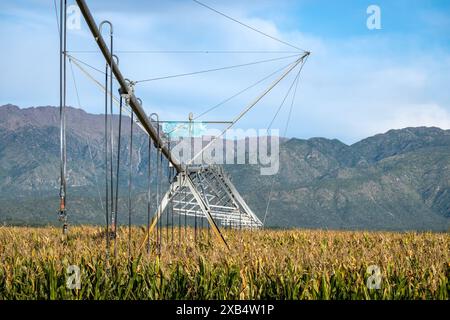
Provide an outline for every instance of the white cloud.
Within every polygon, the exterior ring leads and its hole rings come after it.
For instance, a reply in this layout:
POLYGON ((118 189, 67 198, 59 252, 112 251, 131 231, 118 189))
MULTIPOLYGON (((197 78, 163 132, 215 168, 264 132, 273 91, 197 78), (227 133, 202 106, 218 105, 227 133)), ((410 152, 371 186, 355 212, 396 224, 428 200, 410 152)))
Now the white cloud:
MULTIPOLYGON (((341 139, 348 143, 389 129, 410 126, 432 126, 449 127, 450 93, 450 54, 444 50, 440 52, 393 52, 393 43, 398 40, 389 37, 371 36, 334 40, 294 31, 281 32, 274 22, 251 14, 247 6, 238 3, 226 10, 231 15, 268 33, 313 52, 303 71, 290 129, 288 135, 301 137, 322 136, 341 139)), ((152 10, 144 9, 132 12, 128 6, 114 2, 111 11, 105 11, 106 4, 97 1, 93 10, 96 20, 109 19, 115 24, 115 48, 119 50, 156 50, 160 49, 179 50, 290 50, 292 49, 255 33, 201 8, 185 3, 158 5, 152 10)), ((1 87, 0 103, 16 103, 22 106, 56 104, 58 100, 58 40, 53 6, 51 2, 42 12, 35 13, 30 8, 17 6, 9 11, 20 23, 11 24, 0 20, 0 40, 7 44, 0 53, 1 87)), ((185 118, 190 110, 197 114, 255 82, 288 62, 280 61, 228 72, 220 72, 191 77, 145 83, 137 86, 136 93, 143 99, 146 110, 161 112, 161 118, 185 118)), ((120 54, 120 65, 124 75, 134 80, 261 60, 282 55, 225 55, 127 54, 120 54)), ((262 128, 267 126, 292 80, 288 78, 265 99, 240 123, 242 127, 262 128)), ((102 93, 75 68, 78 87, 82 104, 89 111, 99 113, 103 110, 102 93)), ((237 98, 211 114, 212 119, 231 119, 271 81, 266 83, 237 98)), ((88 50, 97 49, 85 25, 83 31, 69 33, 71 50, 88 50)), ((77 56, 103 70, 104 66, 100 55, 78 54, 77 56)), ((284 127, 289 103, 288 101, 274 125, 280 129, 284 127)), ((69 103, 77 105, 71 77, 69 73, 69 103)), ((102 74, 89 70, 102 82, 102 74)))
POLYGON ((377 125, 372 127, 370 131, 380 130, 380 132, 388 131, 390 129, 398 129, 407 127, 430 126, 435 126, 444 129, 450 129, 450 112, 446 109, 436 104, 416 104, 418 105, 394 106, 388 109, 388 116, 384 117, 380 117, 380 121, 377 125))

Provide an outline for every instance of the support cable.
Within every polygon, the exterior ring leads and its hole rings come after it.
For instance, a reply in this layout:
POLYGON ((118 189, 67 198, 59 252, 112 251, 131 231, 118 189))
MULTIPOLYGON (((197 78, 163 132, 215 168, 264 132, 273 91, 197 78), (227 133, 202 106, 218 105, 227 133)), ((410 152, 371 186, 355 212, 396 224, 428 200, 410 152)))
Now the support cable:
POLYGON ((269 131, 278 115, 285 103, 285 102, 289 95, 292 89, 296 83, 300 75, 301 69, 301 67, 295 76, 294 79, 288 89, 283 99, 277 109, 268 126, 266 131, 268 135, 269 133, 269 131))
POLYGON ((138 83, 169 79, 174 78, 189 76, 212 72, 220 71, 243 67, 275 61, 287 59, 300 56, 300 54, 294 54, 296 55, 291 55, 275 58, 263 60, 256 61, 248 63, 234 65, 216 68, 197 71, 193 72, 177 74, 157 77, 151 78, 135 81, 136 85, 138 83))
MULTIPOLYGON (((85 76, 100 88, 104 93, 106 90, 109 95, 110 91, 90 74, 87 70, 85 70, 73 56, 68 55, 69 59, 69 61, 75 65, 85 76)), ((132 108, 128 107, 130 106, 126 104, 124 105, 123 106, 123 110, 127 111, 130 115, 131 117, 132 109, 132 108)), ((135 118, 135 123, 146 133, 147 133, 141 123, 136 119, 135 118)), ((119 107, 119 98, 113 96, 113 99, 116 106, 119 107)), ((141 100, 138 97, 137 100, 141 100)), ((104 75, 104 72, 101 73, 104 75)))
POLYGON ((220 134, 216 136, 208 142, 206 146, 201 149, 195 156, 188 161, 187 165, 190 165, 212 145, 216 142, 217 139, 221 137, 232 127, 262 99, 265 96, 283 79, 299 64, 304 61, 305 57, 306 57, 310 54, 306 53, 298 59, 278 78, 262 93, 253 101, 239 114, 233 119, 231 124, 226 127, 220 134))
MULTIPOLYGON (((298 53, 298 50, 294 51, 278 50, 116 50, 115 52, 118 54, 289 54, 298 53)), ((101 52, 97 50, 72 50, 68 53, 84 54, 95 53, 101 52)))
POLYGON ((215 105, 209 108, 197 116, 193 118, 194 121, 214 110, 238 96, 247 91, 253 88, 271 77, 276 74, 280 72, 288 67, 293 63, 291 62, 281 68, 280 68, 261 79, 251 85, 229 97, 215 105))
MULTIPOLYGON (((89 139, 87 136, 86 141, 90 158, 94 175, 95 183, 97 191, 99 198, 99 202, 101 206, 101 209, 104 210, 103 200, 102 200, 98 181, 96 172, 95 171, 95 165, 92 152, 90 145, 89 139)), ((69 56, 69 64, 73 81, 74 87, 76 94, 78 106, 80 109, 82 108, 79 93, 77 84, 74 72, 72 62, 72 60, 69 56)))
MULTIPOLYGON (((76 57, 72 55, 68 54, 72 59, 80 64, 81 64, 97 72, 102 74, 103 76, 105 73, 105 72, 95 67, 90 64, 86 63, 88 62, 83 61, 76 57)), ((116 80, 118 80, 115 77, 113 78, 116 80)))
MULTIPOLYGON (((190 76, 200 74, 213 72, 232 69, 238 68, 260 64, 292 58, 302 55, 298 53, 297 54, 293 54, 285 56, 274 58, 254 61, 246 63, 227 66, 215 68, 196 71, 190 72, 157 77, 134 81, 134 84, 145 82, 161 80, 182 77, 190 76)), ((72 55, 70 55, 73 59, 79 63, 84 65, 99 73, 104 74, 104 72, 88 63, 72 55)), ((70 51, 73 53, 75 51, 70 51)))
POLYGON ((61 32, 59 20, 59 16, 57 6, 56 0, 53 0, 53 2, 55 13, 56 22, 58 31, 58 35, 60 36, 61 32))
MULTIPOLYGON (((87 5, 85 0, 75 0, 88 26, 91 33, 96 41, 97 46, 101 51, 104 58, 110 65, 119 85, 124 91, 129 92, 129 84, 123 76, 117 65, 111 57, 109 50, 95 23, 95 21, 87 5)), ((169 156, 166 148, 161 140, 157 135, 154 128, 151 125, 149 120, 144 111, 137 101, 136 97, 131 93, 129 103, 134 111, 137 118, 158 147, 160 147, 162 152, 172 164, 176 168, 177 172, 182 172, 184 168, 177 160, 169 156)))
MULTIPOLYGON (((305 60, 302 64, 299 71, 297 76, 294 80, 295 84, 295 88, 293 94, 287 120, 286 123, 284 131, 283 136, 286 136, 288 128, 291 118, 293 107, 295 99, 299 81, 299 75, 301 72, 306 62, 308 57, 307 56, 305 60)), ((273 176, 272 179, 271 186, 265 212, 263 220, 263 225, 265 225, 265 223, 269 210, 271 202, 272 196, 275 180, 275 176, 273 176)))
POLYGON ((260 34, 271 39, 283 44, 300 51, 306 52, 306 51, 298 47, 287 42, 270 35, 259 30, 236 19, 217 10, 197 0, 191 0, 198 4, 222 16, 243 26, 260 34))

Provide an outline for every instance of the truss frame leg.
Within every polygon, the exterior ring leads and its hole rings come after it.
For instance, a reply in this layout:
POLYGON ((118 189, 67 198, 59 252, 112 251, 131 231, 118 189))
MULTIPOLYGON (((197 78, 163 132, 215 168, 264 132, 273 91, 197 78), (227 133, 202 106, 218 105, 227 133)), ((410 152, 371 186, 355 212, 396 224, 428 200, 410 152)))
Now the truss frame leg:
POLYGON ((175 181, 171 183, 169 190, 166 193, 158 206, 147 231, 139 246, 139 250, 141 250, 145 244, 147 240, 149 235, 153 230, 156 224, 161 217, 164 211, 167 207, 171 198, 175 196, 180 189, 181 186, 185 186, 189 188, 190 191, 194 197, 202 212, 206 218, 208 220, 209 224, 220 241, 227 249, 230 249, 225 239, 220 231, 211 214, 211 209, 208 204, 197 189, 189 176, 183 173, 179 173, 175 181))
POLYGON ((211 209, 207 203, 199 192, 195 187, 190 177, 188 176, 185 177, 187 185, 195 198, 203 213, 206 217, 211 227, 216 235, 224 246, 228 249, 229 249, 229 247, 213 218, 211 214, 211 209))
POLYGON ((175 194, 179 188, 179 185, 177 180, 176 182, 172 182, 169 189, 165 194, 158 206, 152 219, 151 223, 150 223, 146 233, 139 247, 139 250, 141 250, 145 244, 150 234, 153 230, 158 221, 162 215, 168 204, 170 200, 171 196, 171 194, 175 194))
POLYGON ((263 224, 250 208, 232 183, 227 176, 227 175, 222 172, 221 175, 223 179, 223 181, 229 188, 234 198, 251 217, 252 215, 253 221, 255 221, 255 227, 263 227, 263 224))

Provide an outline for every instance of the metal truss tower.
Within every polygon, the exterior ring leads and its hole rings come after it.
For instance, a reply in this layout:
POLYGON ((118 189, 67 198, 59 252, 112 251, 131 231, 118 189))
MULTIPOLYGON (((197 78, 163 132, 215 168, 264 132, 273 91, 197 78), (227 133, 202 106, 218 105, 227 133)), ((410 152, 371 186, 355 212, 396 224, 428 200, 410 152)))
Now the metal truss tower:
POLYGON ((168 204, 172 203, 174 213, 181 215, 186 215, 192 217, 203 217, 220 223, 222 227, 242 228, 249 229, 262 227, 263 225, 259 218, 252 211, 238 192, 228 176, 223 170, 223 168, 215 165, 200 166, 192 167, 177 175, 162 200, 154 216, 154 224, 166 210, 168 204))
MULTIPOLYGON (((85 1, 86 0, 76 0, 82 14, 104 58, 120 87, 120 92, 127 97, 126 102, 136 116, 135 122, 148 134, 154 145, 168 161, 171 167, 175 169, 176 174, 168 190, 161 201, 148 228, 147 238, 170 203, 175 214, 206 218, 214 232, 227 247, 226 242, 219 229, 217 223, 224 227, 252 229, 262 227, 263 224, 246 203, 221 167, 214 165, 195 165, 191 164, 200 153, 194 156, 189 163, 183 164, 174 158, 163 137, 161 137, 158 130, 144 111, 140 101, 134 94, 133 86, 123 76, 118 66, 106 44, 85 1)), ((223 133, 230 128, 240 119, 298 65, 303 63, 310 53, 305 51, 298 59, 291 63, 281 76, 274 81, 268 88, 251 102, 228 126, 223 133)))

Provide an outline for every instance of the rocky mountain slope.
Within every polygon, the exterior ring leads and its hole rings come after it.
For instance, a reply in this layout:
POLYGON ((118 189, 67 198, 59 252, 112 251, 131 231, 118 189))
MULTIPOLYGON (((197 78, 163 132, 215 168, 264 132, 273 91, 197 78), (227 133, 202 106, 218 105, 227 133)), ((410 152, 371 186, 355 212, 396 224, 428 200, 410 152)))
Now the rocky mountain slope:
MULTIPOLYGON (((441 231, 450 228, 450 130, 422 127, 393 130, 368 138, 349 146, 339 141, 320 138, 287 140, 280 148, 280 170, 277 176, 261 176, 257 165, 227 165, 226 169, 250 206, 262 220, 266 214, 267 201, 271 192, 271 199, 266 221, 267 226, 338 229, 429 230, 441 231)), ((0 223, 27 224, 41 224, 56 223, 59 164, 59 109, 52 107, 42 107, 21 109, 12 105, 0 106, 0 223)), ((89 114, 80 109, 68 108, 67 144, 68 164, 68 208, 72 222, 83 223, 102 223, 104 219, 102 207, 104 188, 103 139, 103 116, 89 114)), ((146 136, 137 128, 135 132, 132 163, 134 184, 133 195, 135 205, 133 221, 141 224, 145 219, 145 195, 148 148, 146 136)), ((123 150, 121 154, 123 169, 120 178, 121 192, 125 194, 129 162, 129 118, 124 119, 123 150)), ((125 211, 125 205, 121 202, 120 207, 125 211)))

